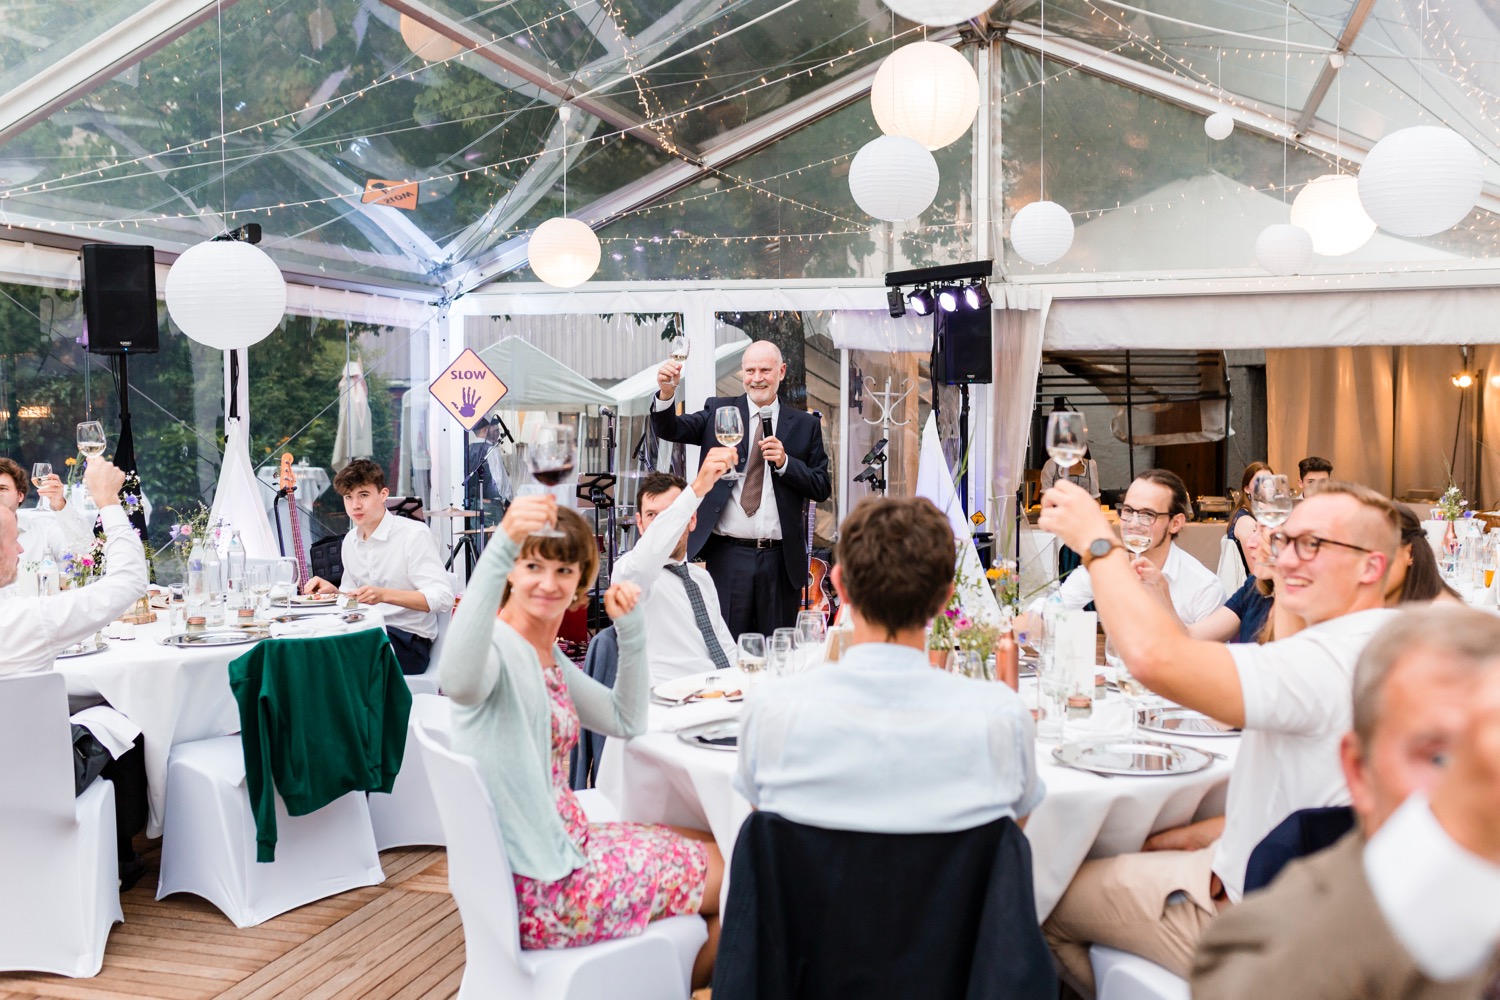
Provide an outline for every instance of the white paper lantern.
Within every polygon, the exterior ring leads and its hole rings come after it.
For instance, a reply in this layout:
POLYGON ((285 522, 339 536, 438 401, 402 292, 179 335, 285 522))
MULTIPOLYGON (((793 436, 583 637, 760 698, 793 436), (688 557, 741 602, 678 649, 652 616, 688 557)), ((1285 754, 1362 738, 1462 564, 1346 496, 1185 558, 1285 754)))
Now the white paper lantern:
POLYGON ((1066 254, 1074 238, 1074 224, 1068 211, 1059 204, 1049 201, 1038 201, 1027 205, 1017 212, 1011 223, 1010 240, 1018 256, 1028 263, 1039 266, 1050 264, 1066 254))
POLYGON ((163 293, 170 316, 183 333, 195 341, 220 350, 244 349, 264 339, 279 325, 286 310, 287 293, 285 281, 274 261, 258 247, 246 242, 224 240, 198 244, 185 251, 170 268, 163 293))
POLYGON ((898 15, 910 21, 931 26, 948 26, 964 22, 987 12, 998 0, 886 0, 887 6, 898 15))
POLYGON ((441 62, 455 57, 466 50, 464 46, 421 22, 403 13, 399 17, 400 33, 404 42, 413 53, 427 62, 441 62))
POLYGON ((979 105, 979 86, 975 71, 961 53, 946 45, 919 40, 899 48, 883 61, 873 81, 870 100, 876 122, 885 134, 911 137, 931 151, 943 147, 967 135, 979 105))
POLYGON ((904 136, 884 135, 869 142, 854 156, 849 173, 849 187, 858 206, 872 217, 887 221, 905 221, 918 216, 930 206, 937 192, 939 181, 938 166, 931 153, 918 141, 904 136))
POLYGON ((1213 140, 1220 141, 1227 139, 1233 132, 1235 123, 1232 115, 1226 111, 1218 111, 1205 118, 1204 129, 1207 135, 1213 140))
POLYGON ((536 276, 545 283, 562 288, 574 287, 588 280, 597 270, 601 257, 601 246, 597 236, 587 224, 577 219, 558 217, 547 220, 537 227, 529 242, 528 251, 529 263, 536 276))
POLYGON ((1258 237, 1255 244, 1255 254, 1258 264, 1270 273, 1283 276, 1298 274, 1306 269, 1311 260, 1313 252, 1313 239, 1306 230, 1292 224, 1275 224, 1265 228, 1258 237))
POLYGON ((1399 130, 1381 139, 1368 153, 1358 178, 1358 194, 1366 212, 1383 229, 1400 236, 1416 237, 1433 235, 1453 227, 1467 216, 1478 200, 1483 181, 1482 160, 1471 144, 1451 129, 1433 126, 1418 126, 1399 130))
POLYGON ((1299 192, 1292 205, 1290 217, 1292 225, 1302 228, 1311 235, 1314 252, 1326 256, 1339 256, 1353 252, 1368 242, 1377 227, 1364 210, 1359 200, 1357 179, 1351 175, 1322 175, 1312 180, 1299 192))

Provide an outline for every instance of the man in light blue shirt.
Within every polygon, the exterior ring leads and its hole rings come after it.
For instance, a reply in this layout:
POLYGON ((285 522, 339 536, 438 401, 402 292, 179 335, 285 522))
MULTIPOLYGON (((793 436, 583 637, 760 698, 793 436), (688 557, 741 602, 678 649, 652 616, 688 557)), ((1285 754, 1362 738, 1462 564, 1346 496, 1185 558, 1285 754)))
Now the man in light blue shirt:
POLYGON ((1033 724, 1020 696, 1005 684, 972 680, 932 669, 925 653, 925 626, 947 603, 955 579, 950 523, 927 499, 865 499, 844 522, 831 577, 853 624, 852 646, 840 661, 807 673, 765 684, 750 696, 742 722, 736 787, 754 806, 799 823, 831 829, 889 833, 950 832, 974 828, 1007 816, 1022 822, 1043 798, 1044 788, 1036 773, 1033 724))

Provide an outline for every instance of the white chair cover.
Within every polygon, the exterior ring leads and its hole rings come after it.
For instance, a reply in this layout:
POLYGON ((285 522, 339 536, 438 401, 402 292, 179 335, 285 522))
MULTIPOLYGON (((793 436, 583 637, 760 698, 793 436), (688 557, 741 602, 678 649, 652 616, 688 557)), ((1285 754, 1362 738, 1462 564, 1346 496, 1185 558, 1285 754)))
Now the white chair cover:
POLYGON ((450 887, 462 915, 465 936, 466 966, 459 994, 460 1000, 495 997, 591 1000, 606 996, 614 1000, 650 1000, 688 996, 692 964, 708 933, 700 917, 674 917, 652 922, 642 935, 582 947, 542 951, 521 951, 519 944, 519 920, 513 880, 491 800, 471 759, 444 749, 419 723, 414 733, 447 837, 450 887))
POLYGON ((1095 976, 1096 1000, 1190 1000, 1191 994, 1188 982, 1149 960, 1116 949, 1094 944, 1090 949, 1090 960, 1095 976))
POLYGON ((1239 547, 1234 539, 1226 535, 1220 542, 1220 555, 1217 568, 1217 574, 1228 595, 1234 595, 1244 583, 1247 575, 1239 547))
MULTIPOLYGON (((424 845, 445 846, 446 842, 425 768, 419 758, 413 736, 419 723, 445 747, 450 746, 452 701, 436 694, 434 682, 434 693, 421 693, 413 686, 413 700, 403 765, 390 793, 371 792, 368 802, 377 849, 383 851, 394 847, 424 845)), ((408 677, 408 682, 427 680, 429 675, 408 677)))
POLYGON ((113 784, 99 778, 75 800, 71 742, 64 677, 47 672, 0 677, 0 848, 0 856, 11 861, 0 906, 0 970, 45 972, 74 977, 91 977, 100 971, 111 925, 122 921, 116 848, 113 784))
POLYGON ((306 816, 289 817, 279 793, 276 797, 278 840, 274 863, 256 863, 256 828, 247 790, 241 740, 239 735, 179 744, 172 748, 167 767, 167 799, 157 900, 176 892, 190 892, 211 901, 238 927, 254 926, 298 906, 354 888, 378 884, 385 878, 377 853, 365 793, 355 791, 306 816))

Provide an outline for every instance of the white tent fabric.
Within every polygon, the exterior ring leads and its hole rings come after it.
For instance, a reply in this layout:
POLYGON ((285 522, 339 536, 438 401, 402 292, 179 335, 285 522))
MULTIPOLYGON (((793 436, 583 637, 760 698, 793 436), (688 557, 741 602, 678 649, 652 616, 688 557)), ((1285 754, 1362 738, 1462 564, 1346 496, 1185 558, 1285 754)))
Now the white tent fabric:
POLYGON ((354 459, 371 457, 373 453, 373 424, 367 383, 365 379, 361 359, 355 358, 347 363, 339 385, 340 398, 338 427, 331 464, 335 471, 341 470, 354 459))
POLYGON ((616 401, 615 396, 580 374, 519 337, 510 336, 478 352, 482 360, 495 372, 508 390, 502 401, 507 410, 539 410, 573 413, 590 406, 613 406, 616 401))
POLYGON ((220 476, 215 492, 209 523, 223 522, 230 531, 238 530, 248 559, 274 559, 281 555, 262 498, 263 485, 256 478, 249 454, 248 421, 243 418, 226 420, 226 441, 220 476))
MULTIPOLYGON (((660 364, 645 368, 614 385, 607 390, 614 398, 617 410, 621 416, 643 416, 650 412, 651 398, 657 390, 656 375, 660 364)), ((715 379, 720 379, 737 370, 740 363, 740 356, 750 343, 749 338, 741 338, 715 348, 715 379)))
POLYGON ((1015 523, 1014 497, 1022 484, 1026 462, 1026 453, 1042 353, 1043 336, 1052 302, 1047 292, 1033 287, 1006 285, 995 294, 992 334, 992 351, 995 382, 991 398, 991 474, 999 551, 1008 558, 1015 555, 1009 527, 1015 523))
POLYGON ((958 585, 960 602, 970 616, 985 621, 998 622, 1000 614, 998 602, 985 577, 983 567, 972 539, 972 529, 961 505, 951 470, 943 453, 935 417, 929 414, 923 433, 917 485, 914 495, 930 499, 949 519, 958 549, 958 568, 961 579, 958 585))
POLYGON ((891 353, 901 352, 928 353, 932 349, 934 333, 932 316, 921 316, 909 311, 901 317, 891 317, 888 312, 874 311, 841 311, 832 313, 828 326, 829 334, 837 348, 853 350, 857 349, 891 353))

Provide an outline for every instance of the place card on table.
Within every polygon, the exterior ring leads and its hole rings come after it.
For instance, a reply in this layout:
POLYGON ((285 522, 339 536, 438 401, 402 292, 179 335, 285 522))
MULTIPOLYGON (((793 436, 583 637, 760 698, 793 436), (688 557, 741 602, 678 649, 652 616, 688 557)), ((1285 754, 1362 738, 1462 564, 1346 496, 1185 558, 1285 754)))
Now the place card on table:
POLYGON ((1073 610, 1054 612, 1055 629, 1057 633, 1054 645, 1058 677, 1067 679, 1068 690, 1082 690, 1093 694, 1096 656, 1097 614, 1091 611, 1073 610))

